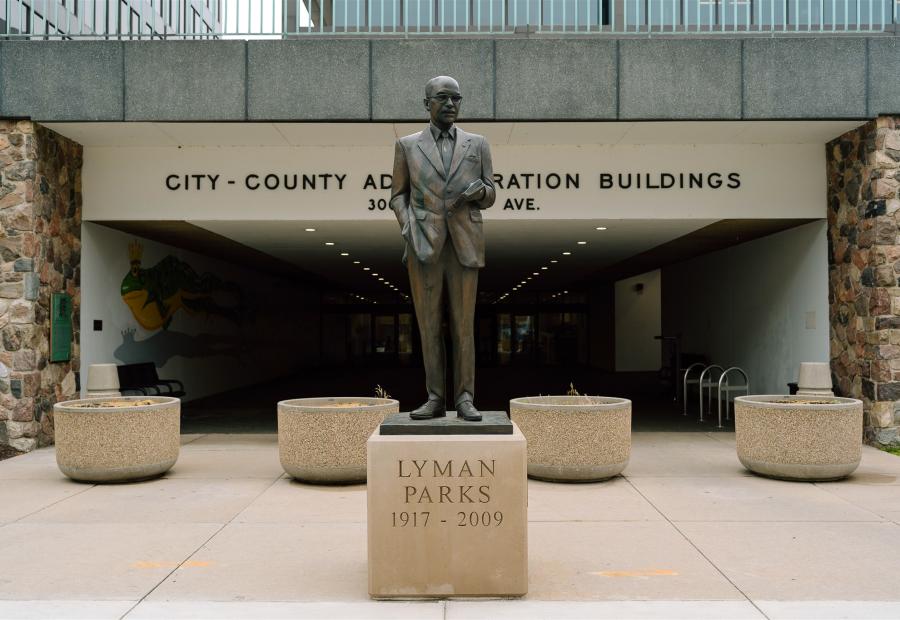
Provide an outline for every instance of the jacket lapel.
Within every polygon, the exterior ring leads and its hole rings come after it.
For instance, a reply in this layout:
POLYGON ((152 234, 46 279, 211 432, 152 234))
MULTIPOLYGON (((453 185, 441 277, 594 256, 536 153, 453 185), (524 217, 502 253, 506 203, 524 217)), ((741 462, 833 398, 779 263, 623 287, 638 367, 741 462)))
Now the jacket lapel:
POLYGON ((457 127, 456 133, 457 137, 451 162, 448 179, 452 178, 459 166, 470 144, 471 136, 457 127))
POLYGON ((446 179, 444 167, 433 136, 431 133, 430 128, 426 127, 421 133, 417 145, 441 177, 441 178, 446 179))

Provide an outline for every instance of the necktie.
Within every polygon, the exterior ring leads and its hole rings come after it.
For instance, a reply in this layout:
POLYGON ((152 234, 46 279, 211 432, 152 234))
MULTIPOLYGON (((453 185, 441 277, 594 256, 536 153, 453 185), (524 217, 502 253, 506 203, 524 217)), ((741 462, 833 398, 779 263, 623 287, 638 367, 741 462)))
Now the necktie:
POLYGON ((441 146, 440 147, 441 155, 445 171, 445 174, 449 175, 452 158, 453 144, 448 131, 442 131, 440 137, 441 146))

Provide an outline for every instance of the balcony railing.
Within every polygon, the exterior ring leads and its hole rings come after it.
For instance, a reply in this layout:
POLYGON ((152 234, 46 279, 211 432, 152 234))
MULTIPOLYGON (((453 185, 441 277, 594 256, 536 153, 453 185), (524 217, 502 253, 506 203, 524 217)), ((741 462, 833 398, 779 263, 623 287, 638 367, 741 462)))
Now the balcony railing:
POLYGON ((899 0, 0 0, 0 39, 147 39, 294 38, 315 35, 339 36, 348 35, 483 35, 537 33, 620 35, 740 35, 898 33, 899 0))

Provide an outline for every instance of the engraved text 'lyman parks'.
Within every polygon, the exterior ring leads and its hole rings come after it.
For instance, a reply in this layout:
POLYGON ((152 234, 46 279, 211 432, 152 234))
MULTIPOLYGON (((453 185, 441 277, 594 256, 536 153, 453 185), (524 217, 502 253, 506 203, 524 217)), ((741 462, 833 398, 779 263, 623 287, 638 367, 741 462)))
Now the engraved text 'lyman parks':
MULTIPOLYGON (((439 460, 427 459, 399 459, 397 463, 397 477, 404 480, 404 504, 416 504, 415 510, 392 512, 392 527, 426 527, 439 524, 449 524, 456 527, 486 527, 502 525, 503 512, 491 509, 491 485, 496 475, 496 459, 439 460), (433 504, 474 504, 479 509, 456 511, 449 520, 438 516, 429 507, 433 504)), ((444 517, 451 516, 441 512, 444 517)))

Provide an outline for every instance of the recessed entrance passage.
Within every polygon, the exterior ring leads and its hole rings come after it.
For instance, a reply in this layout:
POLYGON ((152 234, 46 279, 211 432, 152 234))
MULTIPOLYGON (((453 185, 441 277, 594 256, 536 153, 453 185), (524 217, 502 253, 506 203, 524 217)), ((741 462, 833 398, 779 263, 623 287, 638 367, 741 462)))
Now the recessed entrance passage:
MULTIPOLYGON (((824 223, 804 221, 577 220, 488 222, 488 263, 482 273, 477 320, 477 402, 486 409, 506 409, 510 398, 571 391, 632 398, 635 429, 715 429, 716 416, 707 411, 705 425, 697 423, 699 400, 689 391, 688 417, 674 398, 681 371, 693 362, 747 367, 755 392, 784 391, 798 362, 821 357, 827 350, 826 292, 824 223)), ((421 353, 394 223, 314 222, 109 222, 84 224, 84 321, 102 320, 103 331, 84 333, 85 363, 154 361, 163 375, 181 380, 186 387, 185 431, 274 430, 274 402, 288 397, 370 395, 382 388, 410 409, 423 397, 421 353), (145 316, 168 317, 158 322, 139 322, 145 316), (136 290, 141 292, 141 304, 128 303, 136 290)))
MULTIPOLYGON (((697 396, 689 392, 688 415, 675 399, 683 370, 693 363, 739 366, 749 374, 752 393, 784 392, 801 361, 827 360, 828 335, 823 144, 854 123, 496 123, 467 125, 490 138, 502 194, 485 218, 487 266, 480 272, 476 333, 478 407, 503 410, 514 396, 575 392, 632 398, 634 428, 700 429, 697 396), (628 188, 606 181, 630 176, 628 188)), ((161 377, 181 379, 187 392, 185 428, 207 431, 273 429, 276 400, 304 396, 369 395, 383 389, 412 409, 424 396, 420 349, 397 223, 387 205, 392 141, 420 125, 170 124, 85 124, 54 126, 85 145, 81 364, 154 362, 161 377), (328 175, 329 185, 265 188, 265 178, 272 175, 328 175), (210 181, 173 189, 165 184, 193 174, 210 181)))

